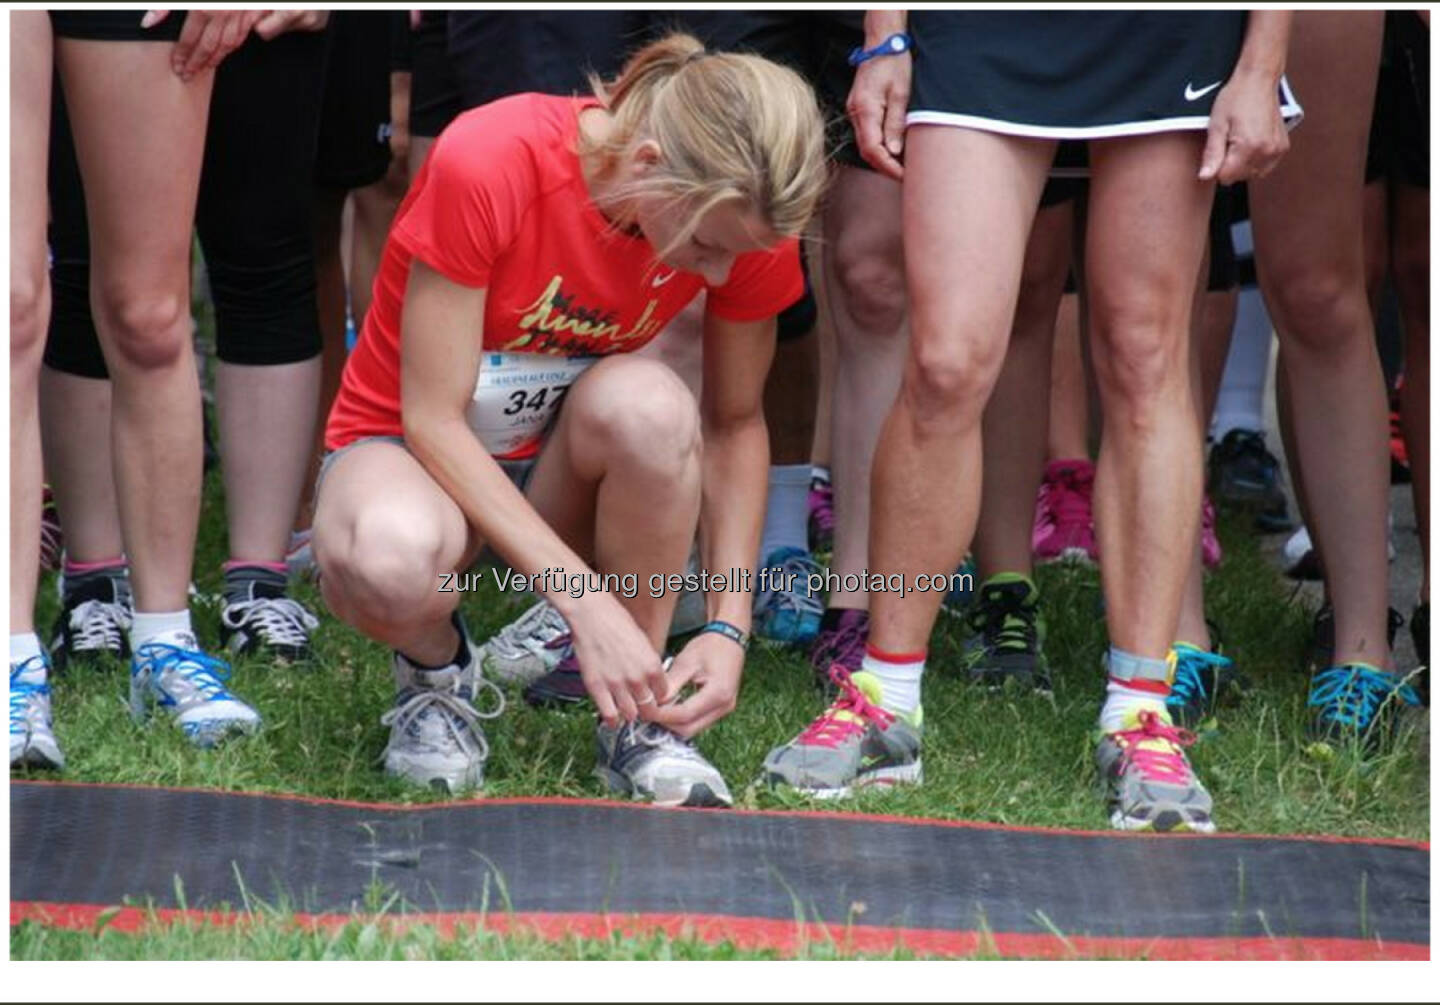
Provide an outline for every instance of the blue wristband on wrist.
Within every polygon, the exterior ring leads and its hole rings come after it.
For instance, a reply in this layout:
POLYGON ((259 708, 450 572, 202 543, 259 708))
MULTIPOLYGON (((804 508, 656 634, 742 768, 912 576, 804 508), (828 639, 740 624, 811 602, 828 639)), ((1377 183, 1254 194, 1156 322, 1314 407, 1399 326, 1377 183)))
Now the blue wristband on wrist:
POLYGON ((749 634, 729 622, 715 620, 707 623, 700 630, 700 634, 709 633, 721 634, 735 642, 744 650, 748 650, 749 634))
POLYGON ((900 54, 910 50, 913 45, 913 40, 908 34, 902 32, 892 34, 880 43, 872 48, 855 47, 848 56, 849 66, 856 67, 869 60, 883 56, 900 54))

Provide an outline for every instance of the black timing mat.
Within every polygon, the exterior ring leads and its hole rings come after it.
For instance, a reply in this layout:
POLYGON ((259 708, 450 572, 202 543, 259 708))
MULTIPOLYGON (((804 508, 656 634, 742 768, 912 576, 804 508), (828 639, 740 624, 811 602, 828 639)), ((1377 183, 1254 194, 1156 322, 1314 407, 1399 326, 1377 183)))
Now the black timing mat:
POLYGON ((1407 842, 1234 836, 1153 836, 1029 829, 836 813, 663 810, 623 803, 585 800, 490 800, 403 807, 207 791, 11 781, 11 923, 29 916, 76 924, 111 904, 211 912, 240 911, 247 894, 306 916, 333 919, 366 910, 367 894, 400 895, 393 911, 506 924, 533 920, 544 930, 594 932, 646 923, 744 944, 781 946, 818 933, 863 949, 904 943, 922 952, 968 952, 978 947, 1027 955, 1115 952, 1170 957, 1260 957, 1429 958, 1429 846, 1407 842))

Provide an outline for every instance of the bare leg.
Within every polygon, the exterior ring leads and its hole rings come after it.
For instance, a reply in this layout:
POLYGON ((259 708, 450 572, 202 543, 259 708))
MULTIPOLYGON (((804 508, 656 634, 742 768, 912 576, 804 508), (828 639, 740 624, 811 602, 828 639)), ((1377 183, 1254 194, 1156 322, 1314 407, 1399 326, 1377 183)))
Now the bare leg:
POLYGON ((106 448, 110 438, 112 385, 109 380, 80 377, 44 367, 41 372, 41 410, 47 467, 65 535, 67 558, 82 564, 116 559, 126 551, 120 522, 112 451, 106 448))
MULTIPOLYGON (((831 570, 837 582, 866 568, 869 539, 871 470, 881 427, 899 388, 907 339, 904 261, 900 227, 901 187, 879 173, 852 166, 840 166, 825 212, 820 283, 824 288, 823 300, 832 320, 835 345, 834 395, 839 405, 830 410, 831 469, 836 522, 831 570)), ((829 597, 830 608, 867 609, 867 593, 836 590, 829 597)))
MULTIPOLYGON (((530 481, 527 496, 544 519, 600 572, 637 575, 641 587, 635 598, 617 598, 660 652, 664 644, 676 596, 669 590, 656 599, 644 588, 653 572, 682 572, 694 536, 700 505, 700 447, 698 410, 693 397, 671 371, 654 361, 615 357, 596 364, 576 383, 530 481)), ((345 622, 424 665, 444 665, 459 643, 448 620, 459 594, 437 592, 441 573, 463 570, 480 547, 459 509, 412 456, 396 445, 364 444, 337 460, 326 476, 317 506, 314 541, 326 603, 345 622)))
POLYGON ((1335 608, 1336 663, 1366 662, 1388 669, 1392 661, 1386 644, 1388 464, 1386 400, 1365 288, 1361 234, 1364 153, 1374 95, 1382 25, 1381 11, 1340 13, 1309 11, 1296 15, 1289 67, 1290 78, 1305 99, 1308 122, 1292 136, 1292 148, 1274 173, 1249 188, 1260 282, 1281 339, 1286 396, 1294 428, 1290 443, 1304 480, 1307 524, 1325 565, 1327 588, 1335 608))
POLYGON ((1050 417, 1047 435, 1047 460, 1063 460, 1089 457, 1089 393, 1087 388, 1086 369, 1081 348, 1080 296, 1075 293, 1065 293, 1061 298, 1056 321, 1050 385, 1050 417))
POLYGON ((190 238, 213 71, 184 83, 171 71, 170 46, 60 39, 56 48, 85 188, 92 249, 92 300, 97 328, 113 382, 113 442, 120 516, 131 564, 136 611, 171 612, 185 609, 199 512, 201 468, 201 405, 193 355, 189 306, 190 238))
POLYGON ((319 400, 307 476, 302 482, 299 495, 300 503, 294 525, 299 531, 311 526, 314 513, 314 484, 323 450, 323 435, 330 408, 339 389, 346 358, 346 302, 345 277, 340 248, 341 220, 346 194, 344 190, 316 186, 313 198, 313 233, 317 280, 316 297, 322 343, 319 400))
POLYGON ((38 399, 39 374, 50 310, 50 288, 46 262, 47 179, 46 174, 51 95, 52 39, 48 13, 40 11, 10 13, 10 460, 10 634, 32 633, 39 568, 43 474, 38 399))
MULTIPOLYGON (((899 574, 911 585, 922 575, 950 576, 973 536, 980 501, 981 421, 985 404, 999 375, 1014 317, 1026 245, 1054 145, 957 128, 921 126, 908 129, 903 219, 912 335, 902 386, 881 434, 872 475, 871 567, 887 574, 899 574)), ((931 591, 907 595, 885 591, 872 597, 871 644, 881 651, 900 654, 925 651, 943 594, 931 591)))
POLYGON ((283 562, 314 438, 315 405, 322 363, 318 357, 300 362, 273 366, 252 366, 218 362, 216 369, 216 404, 227 504, 231 561, 283 562))
POLYGON ((1048 390, 1051 385, 1050 362, 1055 343, 1056 317, 1069 265, 1073 204, 1068 202, 1038 211, 1030 236, 1009 348, 983 419, 983 479, 974 550, 981 580, 1001 572, 1031 573, 1033 515, 1014 500, 1033 498, 1041 482, 1045 465, 1048 390))
POLYGON ((1174 640, 1187 569, 1198 538, 1202 484, 1201 434, 1192 392, 1189 329, 1196 280, 1203 257, 1213 186, 1194 180, 1203 136, 1191 133, 1168 133, 1151 136, 1091 143, 1092 170, 1087 261, 1095 371, 1104 415, 1104 433, 1098 460, 1094 499, 1110 644, 1146 659, 1164 659, 1174 640))

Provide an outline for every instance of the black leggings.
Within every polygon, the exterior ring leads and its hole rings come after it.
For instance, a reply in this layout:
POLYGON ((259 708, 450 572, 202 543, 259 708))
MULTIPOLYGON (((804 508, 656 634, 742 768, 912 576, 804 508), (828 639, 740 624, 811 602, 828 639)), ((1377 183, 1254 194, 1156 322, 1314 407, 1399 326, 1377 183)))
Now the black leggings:
MULTIPOLYGON (((253 36, 224 60, 216 72, 197 203, 196 226, 205 257, 217 319, 217 355, 224 362, 246 365, 277 365, 305 361, 319 355, 321 344, 315 295, 316 278, 311 226, 311 196, 328 33, 295 31, 266 42, 253 36)), ((81 180, 59 80, 55 81, 49 168, 53 305, 44 361, 52 369, 78 376, 104 379, 108 374, 91 313, 88 228, 81 180)))

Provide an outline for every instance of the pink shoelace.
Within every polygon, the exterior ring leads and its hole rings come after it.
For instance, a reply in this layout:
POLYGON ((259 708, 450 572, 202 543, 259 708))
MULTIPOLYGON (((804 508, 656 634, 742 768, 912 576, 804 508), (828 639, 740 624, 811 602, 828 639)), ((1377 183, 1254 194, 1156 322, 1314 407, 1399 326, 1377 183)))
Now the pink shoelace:
POLYGON ((1062 527, 1089 526, 1092 519, 1090 496, 1091 477, 1074 468, 1063 468, 1058 472, 1055 480, 1044 485, 1045 501, 1053 526, 1062 527))
POLYGON ((798 745, 835 748, 847 739, 864 731, 871 722, 884 730, 896 719, 893 714, 873 704, 853 682, 848 670, 837 663, 831 666, 829 673, 831 679, 841 692, 834 702, 801 733, 797 740, 798 745))
POLYGON ((1193 778, 1191 769, 1182 751, 1197 740, 1193 733, 1167 723, 1154 711, 1142 711, 1139 716, 1139 726, 1133 729, 1119 731, 1112 736, 1123 748, 1123 763, 1134 765, 1147 780, 1179 785, 1189 784, 1193 778), (1153 749, 1163 743, 1167 749, 1153 749))

